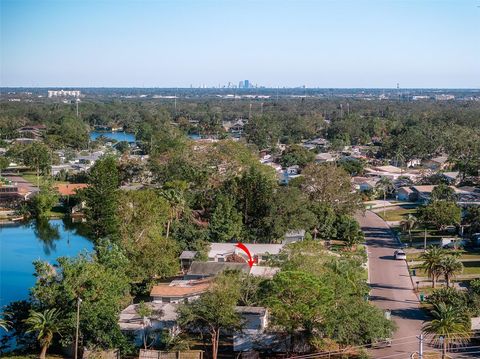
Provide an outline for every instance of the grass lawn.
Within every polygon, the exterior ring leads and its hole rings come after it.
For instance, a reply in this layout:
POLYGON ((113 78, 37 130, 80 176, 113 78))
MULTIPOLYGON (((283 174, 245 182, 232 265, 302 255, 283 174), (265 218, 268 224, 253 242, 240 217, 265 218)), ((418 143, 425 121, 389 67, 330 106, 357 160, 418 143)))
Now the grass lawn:
POLYGON ((386 209, 385 214, 384 216, 383 210, 382 210, 376 213, 380 216, 380 217, 386 221, 401 221, 406 218, 408 214, 410 214, 415 215, 417 211, 416 208, 403 208, 399 209, 394 209, 390 210, 386 209))
MULTIPOLYGON (((21 177, 25 179, 27 181, 31 183, 35 186, 37 185, 37 177, 35 173, 33 172, 25 172, 21 174, 21 177)), ((70 182, 60 181, 55 181, 52 183, 57 184, 66 184, 70 182)), ((43 177, 41 175, 39 179, 39 184, 42 185, 44 181, 43 177)))
MULTIPOLYGON (((462 262, 464 267, 463 271, 459 275, 459 276, 464 275, 478 275, 480 278, 480 260, 476 261, 462 262)), ((420 269, 420 265, 416 265, 414 266, 410 266, 410 271, 414 268, 416 272, 416 276, 423 277, 427 277, 427 273, 421 268, 420 269)))

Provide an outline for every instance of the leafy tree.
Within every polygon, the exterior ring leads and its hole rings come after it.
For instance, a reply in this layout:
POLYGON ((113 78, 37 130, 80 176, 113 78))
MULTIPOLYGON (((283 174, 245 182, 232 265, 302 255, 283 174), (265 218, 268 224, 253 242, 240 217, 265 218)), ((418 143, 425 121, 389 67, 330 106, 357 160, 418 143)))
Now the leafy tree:
POLYGON ((282 155, 280 162, 283 167, 287 167, 297 165, 303 168, 308 164, 314 161, 315 157, 315 154, 304 147, 299 145, 292 145, 287 148, 282 155))
POLYGON ((470 321, 468 315, 459 308, 449 306, 444 303, 435 304, 431 313, 433 320, 424 324, 422 330, 426 334, 433 334, 433 341, 437 344, 441 344, 442 348, 442 358, 446 358, 447 350, 452 343, 465 343, 471 337, 470 328, 470 321))
POLYGON ((436 201, 440 200, 453 202, 454 200, 455 202, 455 192, 452 187, 449 186, 445 184, 439 184, 432 190, 431 197, 431 201, 436 201))
POLYGON ((246 239, 253 241, 261 240, 266 241, 271 241, 271 236, 265 223, 270 220, 272 213, 272 204, 274 196, 274 190, 276 185, 274 176, 269 172, 265 172, 258 166, 251 166, 239 177, 235 178, 226 184, 225 192, 233 194, 237 202, 237 208, 242 215, 242 219, 246 232, 246 239))
POLYGON ((44 312, 31 311, 29 317, 25 321, 28 327, 27 332, 36 332, 38 341, 41 347, 40 359, 45 359, 47 350, 50 345, 51 345, 55 335, 60 334, 61 330, 61 326, 59 317, 61 313, 55 309, 46 309, 44 312))
POLYGON ((465 292, 456 289, 452 287, 443 287, 434 290, 427 298, 428 303, 435 305, 442 303, 446 304, 448 306, 452 306, 456 308, 461 308, 466 311, 468 310, 468 301, 465 292))
POLYGON ((311 200, 331 207, 338 214, 351 214, 363 207, 359 195, 353 192, 350 177, 347 172, 341 168, 330 164, 311 164, 306 167, 302 173, 304 178, 301 187, 311 200))
POLYGON ((358 222, 352 217, 343 215, 339 217, 336 227, 337 229, 337 238, 345 242, 347 248, 353 249, 356 245, 364 241, 364 235, 360 227, 358 222))
POLYGON ((363 174, 364 172, 365 165, 364 161, 353 158, 347 158, 339 161, 338 160, 338 165, 341 167, 352 176, 358 176, 363 174))
POLYGON ((88 180, 89 186, 83 190, 87 205, 86 214, 88 224, 96 238, 108 236, 115 236, 118 231, 119 225, 117 213, 118 198, 119 177, 115 158, 108 156, 97 161, 90 171, 88 180))
POLYGON ((441 271, 444 276, 446 281, 447 287, 450 287, 450 282, 452 277, 459 273, 463 272, 463 264, 456 256, 448 255, 441 259, 440 265, 441 271))
POLYGON ((316 225, 317 219, 314 213, 310 210, 308 198, 297 188, 293 187, 286 187, 276 192, 272 201, 271 214, 266 219, 265 223, 270 233, 270 242, 283 240, 286 232, 292 230, 308 230, 316 225))
POLYGON ((37 186, 40 187, 40 174, 48 174, 52 160, 50 149, 45 144, 38 142, 34 142, 27 146, 22 152, 23 161, 26 166, 36 171, 37 181, 37 186))
POLYGON ((76 118, 70 116, 60 117, 52 127, 50 125, 46 141, 50 143, 59 142, 60 147, 68 147, 76 149, 82 149, 87 147, 89 139, 89 130, 87 125, 82 121, 76 118))
POLYGON ((226 242, 235 238, 239 239, 242 229, 242 217, 235 207, 235 201, 228 195, 219 194, 216 199, 216 205, 211 217, 211 220, 209 225, 210 237, 214 242, 226 242))
POLYGON ((455 225, 460 223, 461 219, 461 209, 456 203, 448 201, 433 201, 426 206, 419 208, 418 212, 423 221, 434 225, 441 230, 449 225, 455 225))
POLYGON ((237 281, 232 280, 232 273, 225 273, 216 278, 211 288, 197 300, 180 305, 177 311, 179 316, 177 321, 181 327, 185 330, 196 332, 200 331, 209 335, 210 339, 213 359, 217 359, 220 332, 241 328, 241 319, 239 315, 234 309, 240 297, 240 288, 237 281))
POLYGON ((465 214, 463 218, 463 224, 464 224, 469 227, 468 228, 468 233, 472 234, 480 232, 480 205, 475 205, 471 206, 468 206, 466 209, 465 214))
POLYGON ((333 298, 331 289, 317 277, 311 274, 299 271, 282 271, 276 275, 272 281, 267 284, 267 293, 265 297, 264 303, 271 310, 272 318, 272 324, 284 331, 290 336, 290 345, 289 352, 293 351, 295 344, 295 337, 299 331, 304 331, 307 336, 312 336, 315 330, 321 327, 331 302, 333 298), (309 288, 308 292, 304 288, 309 288))
POLYGON ((426 271, 429 277, 432 281, 432 288, 435 288, 436 281, 438 277, 442 274, 442 269, 441 265, 442 261, 445 256, 445 251, 441 248, 432 246, 419 256, 423 261, 422 268, 426 271))
POLYGON ((31 290, 32 303, 36 308, 45 309, 57 309, 63 314, 58 318, 61 322, 62 332, 61 344, 67 345, 73 342, 76 325, 76 304, 79 296, 82 300, 80 311, 80 333, 85 346, 104 348, 124 347, 125 340, 118 325, 118 315, 123 308, 130 303, 131 299, 129 295, 129 280, 124 269, 126 260, 116 247, 107 248, 101 244, 101 251, 98 258, 82 255, 75 258, 58 258, 58 264, 55 268, 47 262, 35 261, 35 268, 36 284, 31 290))
POLYGON ((157 191, 150 189, 142 189, 134 191, 120 191, 118 195, 118 208, 117 213, 119 220, 119 233, 123 243, 133 242, 134 243, 142 242, 148 234, 159 233, 163 233, 169 217, 170 206, 166 199, 157 191))
POLYGON ((272 146, 278 141, 279 137, 279 131, 278 127, 274 121, 272 121, 271 117, 266 115, 261 116, 256 116, 250 119, 248 123, 245 127, 245 135, 248 142, 256 145, 260 149, 266 149, 272 146))
POLYGON ((327 204, 324 203, 310 202, 309 207, 316 217, 316 222, 314 228, 314 236, 321 239, 328 240, 336 237, 337 233, 337 229, 336 227, 337 221, 337 217, 334 209, 327 204))
POLYGON ((40 186, 40 190, 30 201, 30 210, 33 216, 38 219, 42 219, 47 217, 51 209, 57 204, 59 199, 58 192, 52 187, 52 183, 50 181, 46 181, 40 186))
POLYGON ((2 171, 9 167, 9 163, 10 165, 10 160, 5 156, 1 156, 0 159, 0 178, 1 176, 2 171))
POLYGON ((179 248, 178 244, 170 238, 163 237, 157 233, 149 233, 142 242, 138 242, 135 244, 129 243, 125 249, 126 254, 130 260, 127 270, 131 281, 134 283, 140 283, 145 282, 150 285, 155 278, 165 278, 173 276, 177 274, 179 270, 179 261, 178 263, 179 248))

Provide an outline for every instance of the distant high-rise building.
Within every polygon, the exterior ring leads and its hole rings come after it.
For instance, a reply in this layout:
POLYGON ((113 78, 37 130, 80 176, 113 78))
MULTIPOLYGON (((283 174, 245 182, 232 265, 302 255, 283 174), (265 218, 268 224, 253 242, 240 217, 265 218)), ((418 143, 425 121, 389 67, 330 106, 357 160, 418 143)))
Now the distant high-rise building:
POLYGON ((76 97, 80 97, 80 91, 74 90, 48 90, 48 96, 49 98, 56 97, 70 97, 68 96, 76 97))
POLYGON ((250 85, 249 80, 244 80, 244 88, 250 88, 250 85))
POLYGON ((239 88, 244 88, 244 82, 243 81, 239 81, 238 89, 239 88))

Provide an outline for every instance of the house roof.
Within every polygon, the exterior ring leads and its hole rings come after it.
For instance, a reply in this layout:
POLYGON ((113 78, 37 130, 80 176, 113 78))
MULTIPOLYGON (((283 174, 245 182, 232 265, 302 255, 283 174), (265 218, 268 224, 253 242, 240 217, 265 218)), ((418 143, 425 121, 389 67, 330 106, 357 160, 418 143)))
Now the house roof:
MULTIPOLYGON (((243 254, 243 251, 236 247, 236 243, 210 243, 210 249, 208 255, 209 259, 219 255, 223 256, 235 253, 238 254, 243 254)), ((269 254, 276 255, 280 252, 283 247, 282 244, 250 244, 245 244, 249 250, 252 256, 258 255, 269 254)))
MULTIPOLYGON (((178 304, 172 303, 159 303, 149 302, 144 304, 148 305, 152 310, 152 314, 149 318, 151 322, 159 321, 168 322, 173 322, 177 320, 177 311, 178 304)), ((121 312, 119 318, 119 325, 122 330, 135 330, 142 329, 144 323, 143 318, 138 315, 137 311, 139 303, 130 305, 121 312)))
POLYGON ((430 161, 435 162, 441 164, 446 163, 448 161, 448 157, 446 156, 437 156, 439 157, 435 157, 430 160, 430 161))
POLYGON ((436 186, 434 185, 421 185, 419 186, 412 186, 411 188, 416 191, 418 192, 425 193, 431 193, 436 186))
POLYGON ((408 194, 414 193, 413 192, 413 191, 410 187, 406 186, 402 187, 401 187, 397 189, 397 192, 402 191, 408 194))
POLYGON ((180 256, 179 258, 182 259, 194 259, 197 254, 197 251, 183 251, 180 256))
POLYGON ((150 296, 155 297, 186 297, 200 294, 206 292, 211 285, 211 281, 207 280, 200 280, 196 281, 190 280, 182 280, 178 281, 174 281, 168 284, 163 284, 157 285, 152 287, 150 294, 150 296))
POLYGON ((250 270, 250 275, 251 275, 255 277, 270 278, 270 279, 274 277, 276 273, 280 272, 280 268, 276 267, 260 266, 252 266, 250 270))
POLYGON ((387 166, 378 166, 373 168, 383 172, 396 173, 401 173, 404 171, 400 168, 395 166, 389 165, 385 165, 387 166))
POLYGON ((241 306, 236 306, 235 309, 236 312, 242 314, 250 314, 265 315, 267 310, 265 307, 242 306, 241 306))
POLYGON ((299 229, 301 230, 294 230, 288 231, 285 235, 285 237, 290 237, 305 236, 305 232, 307 232, 303 229, 299 229))
POLYGON ((192 275, 213 276, 218 274, 228 269, 233 270, 239 270, 248 273, 249 269, 249 265, 247 263, 225 262, 193 262, 187 275, 192 275))
POLYGON ((59 184, 55 186, 60 195, 65 196, 72 195, 76 194, 77 190, 85 188, 89 185, 87 184, 79 183, 77 184, 59 184))
POLYGON ((453 172, 444 172, 441 174, 445 177, 452 179, 454 179, 458 178, 459 174, 458 170, 453 172))

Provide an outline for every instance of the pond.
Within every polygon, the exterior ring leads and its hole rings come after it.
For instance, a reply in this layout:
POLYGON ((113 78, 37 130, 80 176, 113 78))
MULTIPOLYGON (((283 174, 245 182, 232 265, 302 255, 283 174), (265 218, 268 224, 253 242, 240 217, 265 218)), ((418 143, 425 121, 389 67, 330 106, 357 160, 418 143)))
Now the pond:
POLYGON ((103 136, 110 139, 115 140, 120 142, 121 141, 134 142, 135 140, 135 135, 132 133, 121 131, 123 132, 107 132, 93 131, 91 132, 90 133, 90 140, 96 140, 98 137, 103 136))
POLYGON ((74 256, 83 251, 92 251, 93 243, 77 232, 77 227, 65 221, 59 220, 51 220, 24 224, 0 225, 0 308, 12 301, 27 299, 30 287, 35 284, 34 269, 32 262, 39 259, 53 262, 60 256, 74 256))

